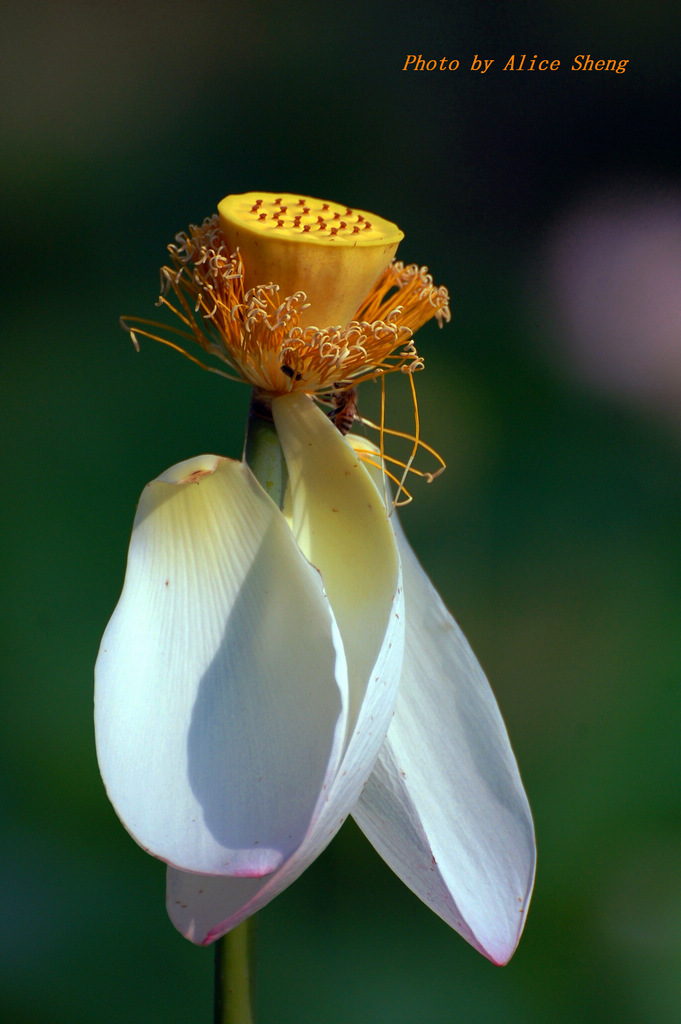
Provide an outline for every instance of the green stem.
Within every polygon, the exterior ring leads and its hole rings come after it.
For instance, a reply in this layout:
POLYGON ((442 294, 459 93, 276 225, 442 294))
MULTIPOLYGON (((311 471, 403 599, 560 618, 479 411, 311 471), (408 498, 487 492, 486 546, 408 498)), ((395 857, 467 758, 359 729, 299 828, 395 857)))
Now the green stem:
POLYGON ((214 1008, 214 1024, 255 1024, 255 919, 250 917, 215 943, 214 1008))
POLYGON ((282 507, 288 476, 283 454, 273 421, 270 403, 254 391, 252 395, 247 424, 243 457, 258 481, 279 508, 282 507))
MULTIPOLYGON (((214 1024, 255 1024, 255 919, 250 917, 215 943, 214 1002, 214 1024)), ((286 465, 273 421, 270 403, 254 391, 252 395, 247 424, 243 458, 263 488, 281 509, 287 482, 286 465)))

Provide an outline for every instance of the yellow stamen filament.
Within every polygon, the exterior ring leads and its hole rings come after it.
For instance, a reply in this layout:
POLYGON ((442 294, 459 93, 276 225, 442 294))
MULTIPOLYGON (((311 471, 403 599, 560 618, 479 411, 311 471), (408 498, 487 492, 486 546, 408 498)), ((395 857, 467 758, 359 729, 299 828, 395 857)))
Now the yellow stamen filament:
POLYGON ((373 467, 378 469, 396 485, 400 487, 400 493, 405 496, 400 500, 396 497, 390 502, 385 498, 386 509, 390 503, 391 510, 409 504, 413 500, 413 496, 393 473, 382 463, 376 458, 376 453, 372 451, 365 452, 356 449, 356 453, 359 457, 361 461, 373 467))
POLYGON ((191 340, 191 335, 172 327, 161 324, 157 322, 142 318, 132 318, 122 316, 119 320, 121 327, 128 332, 134 347, 138 353, 140 349, 137 333, 147 337, 171 348, 187 358, 203 369, 215 373, 233 381, 238 381, 242 380, 235 375, 227 373, 215 367, 206 364, 177 344, 168 339, 145 330, 134 329, 129 326, 127 319, 133 319, 136 324, 146 324, 152 326, 157 326, 191 340))

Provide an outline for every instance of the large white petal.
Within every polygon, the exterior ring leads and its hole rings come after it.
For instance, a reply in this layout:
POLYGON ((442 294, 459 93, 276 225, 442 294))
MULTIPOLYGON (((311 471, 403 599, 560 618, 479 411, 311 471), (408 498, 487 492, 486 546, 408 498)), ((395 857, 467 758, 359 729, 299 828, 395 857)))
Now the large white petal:
POLYGON ((303 559, 285 520, 244 465, 211 455, 177 465, 147 486, 141 498, 134 525, 123 592, 103 638, 96 669, 96 731, 100 767, 111 801, 133 837, 152 854, 182 869, 237 876, 262 876, 276 870, 302 842, 337 769, 347 727, 347 674, 342 646, 318 572, 303 559))
POLYGON ((167 907, 170 918, 183 935, 197 944, 210 944, 264 906, 298 878, 332 840, 356 802, 369 774, 390 721, 403 652, 404 605, 400 587, 393 606, 393 612, 383 648, 376 665, 353 733, 339 770, 327 793, 327 798, 303 843, 281 868, 267 879, 218 877, 182 872, 169 867, 167 873, 167 907))
POLYGON ((393 519, 402 563, 406 606, 406 644, 399 694, 392 723, 374 770, 352 815, 386 862, 421 899, 494 963, 506 963, 511 956, 522 932, 534 880, 535 848, 532 817, 509 740, 491 688, 466 639, 419 564, 394 515, 393 519))
POLYGON ((352 450, 320 410, 303 396, 291 396, 273 402, 275 420, 288 464, 293 500, 293 529, 305 553, 320 570, 341 632, 350 670, 353 711, 345 755, 323 806, 298 851, 267 881, 220 879, 168 870, 167 909, 177 928, 195 943, 210 943, 268 902, 299 876, 328 844, 355 803, 367 779, 389 725, 395 702, 403 651, 404 629, 403 599, 395 540, 375 486, 352 450))

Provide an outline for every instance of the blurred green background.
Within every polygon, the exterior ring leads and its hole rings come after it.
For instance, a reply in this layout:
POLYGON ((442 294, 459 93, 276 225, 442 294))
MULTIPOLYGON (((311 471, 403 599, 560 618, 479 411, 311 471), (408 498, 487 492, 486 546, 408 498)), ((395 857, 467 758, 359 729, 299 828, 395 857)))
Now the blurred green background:
MULTIPOLYGON (((138 356, 118 326, 118 314, 153 315, 160 266, 173 233, 208 215, 227 192, 283 189, 346 202, 395 220, 407 234, 399 256, 426 264, 452 294, 453 323, 441 333, 431 324, 418 337, 428 367, 418 382, 424 436, 447 458, 448 472, 430 486, 418 486, 402 520, 424 564, 469 637, 496 689, 535 813, 539 852, 537 886, 523 941, 508 968, 493 968, 402 887, 350 824, 303 878, 260 914, 260 1016, 263 1024, 545 1024, 667 1024, 681 1020, 681 580, 679 575, 681 271, 678 4, 623 5, 605 0, 509 3, 338 5, 166 0, 163 4, 23 0, 2 14, 3 332, 1 348, 2 565, 2 927, 0 1018, 10 1024, 90 1024, 207 1021, 211 1019, 212 952, 194 948, 175 933, 164 913, 164 868, 139 850, 116 820, 98 777, 91 726, 92 670, 100 637, 120 591, 134 506, 144 484, 174 462, 207 451, 239 456, 248 394, 148 341, 138 356), (625 74, 568 71, 578 53, 629 60, 625 74), (559 72, 501 72, 508 57, 524 53, 562 60, 559 72), (461 59, 459 72, 402 72, 407 54, 461 59), (496 60, 485 76, 468 70, 475 54, 496 60)), ((409 402, 397 383, 391 390, 391 421, 408 429, 409 402)))

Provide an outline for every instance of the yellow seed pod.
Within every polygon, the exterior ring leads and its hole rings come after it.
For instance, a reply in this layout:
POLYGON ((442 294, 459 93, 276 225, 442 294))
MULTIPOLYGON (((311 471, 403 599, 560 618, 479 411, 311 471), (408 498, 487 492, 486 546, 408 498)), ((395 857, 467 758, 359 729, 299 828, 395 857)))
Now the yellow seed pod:
POLYGON ((378 278, 392 261, 403 233, 396 225, 377 216, 339 204, 293 194, 251 192, 227 196, 218 205, 221 229, 231 252, 239 248, 244 264, 246 288, 273 283, 278 285, 281 300, 298 291, 305 291, 309 305, 300 316, 300 326, 342 327, 351 321, 378 278))

